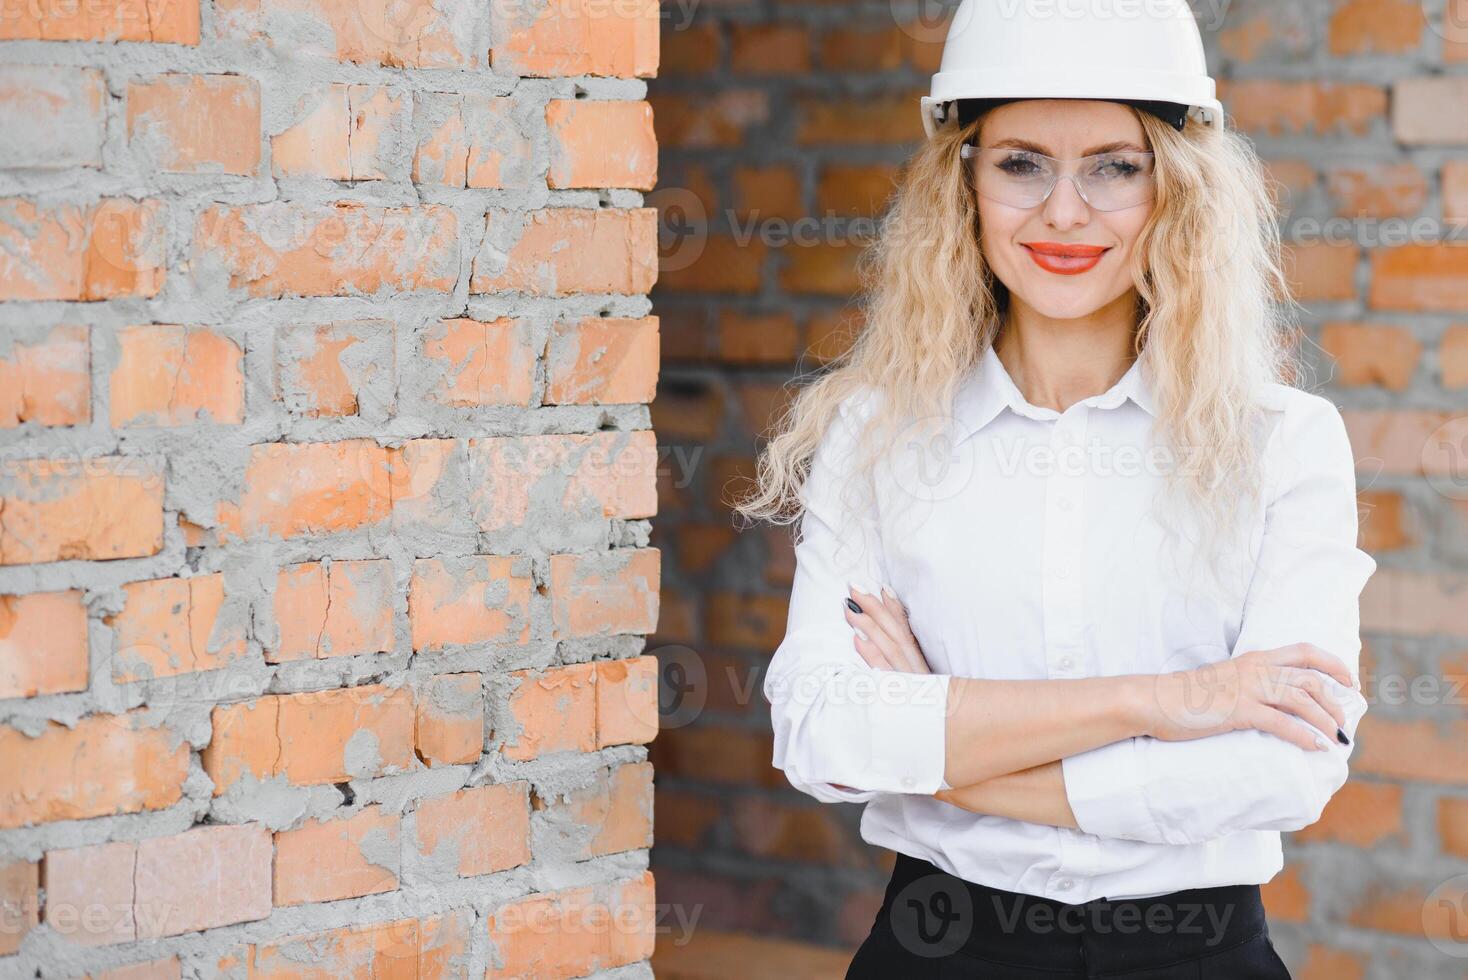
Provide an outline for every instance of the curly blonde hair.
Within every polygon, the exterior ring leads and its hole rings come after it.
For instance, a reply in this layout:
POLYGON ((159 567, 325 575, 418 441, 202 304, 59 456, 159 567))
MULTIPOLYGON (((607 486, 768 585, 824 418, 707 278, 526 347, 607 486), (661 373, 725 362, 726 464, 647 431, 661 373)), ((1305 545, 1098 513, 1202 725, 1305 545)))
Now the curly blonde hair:
MULTIPOLYGON (((1134 350, 1148 372, 1157 405, 1157 439, 1179 458, 1195 455, 1197 465, 1168 467, 1168 496, 1207 528, 1201 547, 1215 559, 1245 506, 1256 504, 1260 481, 1260 410, 1253 395, 1264 382, 1290 383, 1301 374, 1293 341, 1293 303, 1284 273, 1275 202, 1264 166, 1246 137, 1188 120, 1183 131, 1134 108, 1151 144, 1157 183, 1154 209, 1134 251, 1133 278, 1139 295, 1134 350)), ((950 416, 955 392, 1002 330, 1008 289, 995 278, 980 248, 978 205, 970 167, 959 152, 984 122, 982 116, 961 129, 946 125, 911 157, 879 222, 879 235, 858 261, 862 328, 852 343, 808 382, 798 375, 789 383, 798 388, 772 426, 774 434, 758 458, 755 487, 734 504, 735 513, 751 520, 793 524, 802 512, 801 491, 817 448, 844 403, 865 391, 878 391, 877 410, 865 418, 855 480, 870 496, 871 476, 884 447, 913 420, 950 416)))

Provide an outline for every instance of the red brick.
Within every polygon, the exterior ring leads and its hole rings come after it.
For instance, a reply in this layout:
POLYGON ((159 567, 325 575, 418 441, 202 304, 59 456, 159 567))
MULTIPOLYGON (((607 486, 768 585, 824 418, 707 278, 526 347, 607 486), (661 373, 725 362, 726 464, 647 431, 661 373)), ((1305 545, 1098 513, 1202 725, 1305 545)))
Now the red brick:
POLYGON ((177 734, 161 726, 150 727, 145 712, 116 715, 88 715, 71 728, 48 722, 39 736, 32 738, 15 729, 0 728, 0 757, 11 761, 0 769, 0 827, 13 827, 56 820, 69 820, 166 808, 181 800, 183 783, 188 774, 190 748, 177 734))
POLYGON ((387 560, 337 560, 326 564, 317 562, 288 566, 278 574, 273 607, 278 636, 266 646, 266 662, 276 663, 295 660, 364 655, 395 649, 393 600, 396 589, 392 566, 387 560))
POLYGON ((1468 160, 1444 162, 1441 172, 1443 217, 1446 221, 1455 224, 1454 230, 1468 225, 1468 160))
POLYGON ((1359 507, 1360 547, 1373 554, 1412 547, 1417 541, 1416 533, 1408 528, 1407 504, 1402 494, 1394 491, 1360 491, 1358 495, 1359 507))
POLYGON ((1337 841, 1365 849, 1405 841, 1402 786, 1351 779, 1328 802, 1319 822, 1295 832, 1294 841, 1337 841))
MULTIPOLYGON (((732 171, 734 211, 742 218, 753 217, 760 219, 778 217, 793 221, 806 215, 803 203, 802 174, 789 164, 765 166, 738 166, 732 171)), ((712 209, 705 208, 705 214, 712 209)))
POLYGON ((1420 46, 1424 28, 1424 9, 1414 0, 1349 0, 1331 12, 1328 31, 1329 52, 1336 57, 1363 54, 1402 54, 1417 50, 1420 46))
POLYGON ((1459 749, 1468 733, 1468 721, 1457 719, 1440 724, 1428 719, 1404 720, 1363 718, 1358 751, 1352 761, 1353 769, 1360 773, 1385 777, 1393 780, 1436 783, 1458 786, 1468 782, 1468 761, 1459 749))
POLYGON ((1351 386, 1377 385, 1395 391, 1404 391, 1409 387, 1421 355, 1422 347, 1408 328, 1398 326, 1332 322, 1322 326, 1320 340, 1325 351, 1334 358, 1339 369, 1333 383, 1351 386))
POLYGON ((274 834, 275 854, 273 876, 274 904, 278 907, 340 900, 396 890, 401 859, 401 816, 371 805, 350 817, 338 819, 310 819, 296 828, 274 834))
POLYGON ((416 751, 420 761, 431 766, 475 763, 481 755, 485 738, 485 715, 481 675, 477 673, 440 674, 429 679, 418 697, 415 726, 416 751))
POLYGON ((520 189, 529 187, 534 167, 534 155, 531 141, 514 120, 512 112, 516 101, 511 97, 469 93, 426 92, 418 94, 415 111, 433 121, 416 149, 412 174, 415 183, 474 188, 520 189))
POLYGON ((193 261, 196 277, 226 277, 230 289, 244 289, 250 297, 338 296, 427 290, 442 293, 453 289, 458 272, 458 227, 454 212, 445 206, 385 208, 342 201, 329 206, 281 201, 240 206, 214 205, 203 209, 195 225, 193 261))
MULTIPOLYGON (((134 941, 137 937, 135 879, 137 848, 134 842, 114 842, 46 852, 43 866, 43 882, 46 893, 45 920, 50 928, 71 945, 94 946, 134 941)), ((155 914, 161 910, 147 909, 155 914)))
POLYGON ((250 446, 250 459, 245 471, 243 495, 239 501, 222 500, 217 507, 222 535, 249 537, 266 534, 287 538, 300 535, 334 533, 373 524, 390 517, 392 503, 387 452, 373 440, 360 439, 331 443, 269 443, 250 446))
POLYGON ((788 261, 780 270, 780 284, 782 289, 793 293, 816 294, 845 297, 853 294, 861 287, 857 264, 865 247, 857 242, 832 239, 813 243, 789 250, 788 261))
MULTIPOLYGON (((730 24, 730 63, 733 70, 742 75, 768 75, 805 73, 811 69, 809 32, 804 24, 735 24, 730 24)), ((863 70, 876 72, 892 65, 877 60, 863 65, 863 70)))
POLYGON ((540 296, 563 296, 582 293, 645 294, 652 288, 658 276, 657 215, 656 208, 618 209, 552 208, 533 211, 526 215, 491 211, 483 250, 475 257, 469 292, 474 293, 511 291, 540 296))
POLYGON ((1368 165, 1331 168, 1327 173, 1327 182, 1338 215, 1355 218, 1366 217, 1414 217, 1422 211, 1428 192, 1426 176, 1420 168, 1410 163, 1377 163, 1368 165))
POLYGON ((1468 77, 1450 76, 1403 78, 1394 85, 1392 96, 1392 113, 1393 135, 1397 142, 1408 145, 1468 144, 1468 115, 1459 110, 1468 100, 1468 77))
POLYGON ((1468 387, 1468 324, 1450 326, 1444 333, 1439 344, 1439 360, 1441 375, 1441 384, 1446 388, 1457 388, 1468 387))
POLYGON ((497 73, 534 77, 589 75, 628 77, 652 77, 658 71, 660 10, 657 0, 642 0, 610 5, 588 0, 567 0, 554 4, 533 7, 512 0, 491 0, 490 17, 497 30, 491 47, 491 64, 497 73))
POLYGON ((233 339, 209 329, 172 325, 152 324, 122 328, 117 334, 119 357, 110 377, 111 423, 114 427, 145 426, 180 426, 198 423, 238 424, 244 420, 243 351, 233 339))
POLYGON ((29 421, 44 426, 80 425, 90 422, 90 344, 88 327, 76 325, 57 325, 33 342, 13 341, 7 354, 0 356, 0 429, 12 428, 29 421))
POLYGON ((86 459, 15 459, 0 465, 0 566, 74 559, 98 560, 155 555, 163 548, 163 465, 157 456, 92 456, 86 459))
POLYGON ((771 115, 770 95, 766 92, 752 89, 726 89, 695 94, 676 94, 660 91, 648 99, 654 109, 658 144, 663 149, 735 149, 754 139, 754 131, 770 122, 771 115))
POLYGON ((392 176, 388 169, 394 145, 405 137, 410 122, 411 100, 405 90, 370 85, 333 83, 300 98, 291 117, 296 120, 288 129, 271 137, 273 173, 277 176, 302 176, 344 181, 377 180, 392 176))
POLYGON ((806 147, 850 143, 885 145, 908 145, 924 138, 921 116, 913 108, 920 95, 928 94, 925 88, 920 92, 885 94, 859 98, 806 97, 797 100, 795 108, 798 121, 795 136, 796 142, 806 147))
POLYGON ((216 31, 223 40, 246 40, 267 51, 278 45, 278 54, 310 58, 319 63, 347 62, 403 68, 483 68, 487 54, 476 26, 483 18, 467 18, 439 8, 432 0, 408 0, 402 4, 380 0, 364 3, 303 3, 298 0, 221 0, 214 6, 216 31), (281 22, 290 22, 298 28, 287 35, 277 28, 281 22))
POLYGON ((1325 242, 1291 243, 1284 250, 1285 272, 1294 298, 1302 302, 1355 300, 1357 294, 1355 277, 1361 251, 1355 245, 1341 245, 1325 242))
POLYGON ((1295 8, 1281 5, 1257 5, 1247 9, 1245 13, 1220 19, 1219 47, 1232 62, 1294 62, 1310 54, 1318 44, 1316 18, 1295 8))
POLYGON ((271 912, 272 837, 262 825, 204 825, 170 837, 145 839, 137 843, 135 912, 139 939, 153 939, 266 918, 271 912))
POLYGON ((658 320, 655 316, 638 319, 592 317, 577 321, 558 321, 553 327, 547 359, 547 386, 545 400, 552 404, 610 404, 649 403, 655 398, 659 364, 658 320))
POLYGON ((802 348, 801 332, 792 314, 778 313, 767 315, 745 315, 733 310, 722 310, 718 316, 717 355, 720 361, 731 364, 778 364, 793 365, 802 348))
POLYGON ((657 146, 651 106, 646 102, 574 99, 550 100, 546 110, 546 123, 550 138, 550 160, 547 181, 551 188, 633 188, 650 192, 657 183, 657 146))
POLYGON ((145 166, 167 172, 254 175, 259 169, 261 146, 261 111, 259 83, 253 78, 229 74, 213 75, 165 74, 146 80, 130 82, 127 89, 127 122, 129 146, 145 166))
POLYGON ((16 952, 26 936, 39 923, 39 864, 21 860, 0 864, 0 914, 5 928, 0 928, 0 956, 7 956, 16 952))
POLYGON ((434 401, 458 407, 506 405, 529 406, 534 392, 538 347, 534 341, 532 325, 528 320, 501 317, 487 323, 464 317, 442 320, 425 332, 423 338, 423 356, 439 373, 430 393, 434 401))
POLYGON ((529 598, 532 585, 526 560, 506 556, 475 555, 456 558, 416 560, 408 599, 414 651, 489 642, 523 644, 529 641, 529 598))
MULTIPOLYGON (((106 137, 107 86, 103 73, 98 69, 63 66, 15 64, 0 66, 0 125, 6 134, 6 145, 0 148, 0 168, 35 168, 102 167, 102 145, 106 137), (47 126, 34 125, 39 119, 46 119, 47 126)), ((19 5, 6 11, 5 24, 0 27, 0 40, 9 37, 6 30, 20 11, 19 5)))
POLYGON ((289 937, 243 948, 239 953, 225 957, 219 964, 219 972, 228 975, 237 968, 252 977, 289 977, 293 980, 336 980, 343 977, 403 978, 467 977, 469 932, 473 919, 472 911, 460 910, 420 920, 409 919, 331 930, 319 933, 289 937))
POLYGON ((1312 132, 1317 135, 1345 135, 1366 136, 1374 122, 1385 117, 1388 105, 1387 92, 1378 86, 1349 82, 1301 82, 1260 79, 1220 80, 1219 96, 1239 130, 1275 136, 1312 132))
POLYGON ((517 781, 512 783, 484 785, 465 789, 448 796, 426 799, 419 802, 416 815, 417 848, 429 863, 448 863, 462 877, 484 875, 526 864, 531 858, 529 839, 529 782, 517 781))
POLYGON ((619 549, 605 553, 552 555, 550 560, 552 609, 556 637, 589 636, 610 633, 651 633, 656 627, 658 590, 660 578, 660 550, 653 548, 619 549))
POLYGON ((395 368, 394 345, 395 326, 388 320, 342 320, 323 324, 287 324, 277 333, 275 372, 276 397, 292 414, 309 418, 363 415, 364 408, 382 414, 392 410, 395 368))
POLYGON ((487 977, 581 976, 651 957, 655 939, 654 879, 649 870, 638 878, 535 895, 499 907, 489 917, 488 927, 492 949, 487 977))
POLYGON ((196 45, 200 42, 200 7, 198 3, 169 0, 104 0, 83 4, 69 4, 52 2, 18 4, 0 20, 0 40, 97 41, 131 41, 196 45))
POLYGON ((320 785, 411 770, 417 765, 413 752, 414 705, 409 690, 373 685, 288 695, 266 695, 253 702, 217 706, 212 713, 213 737, 202 753, 203 767, 214 783, 214 795, 219 796, 247 777, 264 782, 282 776, 287 784, 298 786, 320 785))
POLYGON ((563 837, 574 845, 567 855, 574 860, 585 860, 598 856, 651 847, 653 842, 653 768, 648 762, 620 766, 611 770, 598 770, 594 781, 590 786, 572 791, 567 800, 556 799, 545 808, 541 818, 554 828, 558 839, 563 837))
POLYGON ((468 526, 468 464, 465 441, 457 439, 411 439, 388 451, 390 490, 392 501, 392 522, 395 530, 419 527, 463 534, 468 526))
POLYGON ((1435 243, 1431 244, 1411 244, 1375 250, 1371 254, 1371 286, 1369 304, 1373 309, 1394 309, 1419 312, 1468 310, 1468 244, 1435 243))
POLYGON ((657 736, 659 723, 658 704, 658 659, 654 656, 647 655, 628 660, 596 661, 597 743, 598 748, 621 744, 650 742, 657 736))
POLYGON ((161 201, 137 201, 125 198, 105 198, 93 204, 61 204, 39 207, 27 199, 0 199, 0 300, 42 300, 97 301, 127 296, 152 297, 161 290, 164 280, 166 226, 161 201))
POLYGON ((124 586, 125 604, 122 611, 103 620, 113 628, 112 681, 122 683, 223 668, 247 656, 243 606, 221 620, 220 613, 225 601, 223 574, 132 582, 124 586))
POLYGON ((520 670, 509 673, 510 680, 518 685, 510 696, 508 706, 512 728, 519 728, 507 733, 503 750, 505 757, 514 761, 525 761, 542 755, 564 751, 591 752, 597 748, 595 683, 597 666, 589 663, 538 670, 520 670))
POLYGON ((654 431, 639 430, 630 432, 605 432, 592 435, 551 435, 477 439, 469 440, 471 511, 480 530, 493 532, 526 526, 537 518, 532 500, 556 501, 558 520, 621 518, 630 519, 650 517, 656 513, 658 448, 654 431))
POLYGON ((1437 811, 1437 825, 1443 851, 1458 857, 1468 857, 1468 800, 1448 798, 1438 800, 1437 811))
POLYGON ((1429 636, 1435 633, 1461 637, 1468 633, 1462 614, 1464 592, 1468 585, 1468 578, 1458 575, 1423 573, 1388 568, 1377 571, 1361 595, 1361 621, 1363 629, 1398 633, 1415 636, 1429 636))
POLYGON ((0 698, 26 698, 38 695, 86 690, 89 677, 88 619, 82 590, 0 596, 0 698))
POLYGON ((1364 473, 1426 474, 1454 479, 1459 457, 1454 448, 1467 430, 1463 428, 1468 423, 1459 416, 1445 411, 1389 410, 1351 410, 1342 412, 1359 470, 1364 473))

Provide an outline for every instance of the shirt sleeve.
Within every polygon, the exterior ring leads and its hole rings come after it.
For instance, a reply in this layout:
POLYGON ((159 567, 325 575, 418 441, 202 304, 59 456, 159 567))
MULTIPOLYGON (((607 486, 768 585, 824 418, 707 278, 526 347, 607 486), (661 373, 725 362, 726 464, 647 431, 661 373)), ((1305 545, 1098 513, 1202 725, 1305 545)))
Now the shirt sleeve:
MULTIPOLYGON (((1316 822, 1330 798, 1346 781, 1356 728, 1368 705, 1363 695, 1322 674, 1327 689, 1343 709, 1349 747, 1330 737, 1325 750, 1305 750, 1272 734, 1249 728, 1189 741, 1166 741, 1144 736, 1123 740, 1061 760, 1067 793, 1080 830, 1097 836, 1169 844, 1197 843, 1244 830, 1295 831, 1316 822)), ((1302 391, 1293 398, 1270 440, 1277 480, 1269 491, 1263 542, 1244 603, 1240 633, 1230 656, 1307 641, 1338 657, 1359 680, 1359 595, 1376 567, 1375 559, 1357 547, 1358 523, 1354 459, 1342 417, 1333 402, 1302 391)))
POLYGON ((771 658, 762 689, 770 705, 774 737, 773 765, 783 771, 792 786, 824 802, 865 802, 882 793, 931 794, 944 787, 946 707, 950 675, 877 670, 866 664, 854 647, 852 629, 843 616, 849 583, 864 591, 876 591, 885 579, 881 543, 872 507, 855 513, 842 509, 841 498, 857 449, 849 398, 815 451, 802 496, 803 506, 785 636, 771 658))

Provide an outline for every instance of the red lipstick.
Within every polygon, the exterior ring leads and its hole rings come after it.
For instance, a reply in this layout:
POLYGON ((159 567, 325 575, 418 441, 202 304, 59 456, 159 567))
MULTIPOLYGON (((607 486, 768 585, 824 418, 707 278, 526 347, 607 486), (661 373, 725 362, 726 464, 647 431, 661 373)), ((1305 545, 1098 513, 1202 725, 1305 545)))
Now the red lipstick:
POLYGON ((1095 266, 1109 247, 1071 243, 1043 242, 1022 243, 1038 266, 1050 272, 1063 275, 1074 275, 1086 272, 1095 266))

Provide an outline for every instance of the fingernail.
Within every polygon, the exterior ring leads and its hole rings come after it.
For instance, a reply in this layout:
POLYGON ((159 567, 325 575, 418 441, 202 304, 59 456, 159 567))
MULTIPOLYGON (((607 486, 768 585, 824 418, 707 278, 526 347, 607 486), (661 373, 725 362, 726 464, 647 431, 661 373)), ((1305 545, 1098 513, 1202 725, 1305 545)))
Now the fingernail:
POLYGON ((1336 734, 1337 740, 1344 745, 1349 745, 1351 744, 1349 739, 1343 731, 1338 726, 1336 734))
POLYGON ((896 600, 896 594, 884 583, 881 587, 882 593, 887 597, 896 600))
POLYGON ((868 640, 867 636, 860 628, 854 627, 852 628, 858 637, 865 641, 868 640))
POLYGON ((863 611, 860 605, 851 598, 848 597, 844 600, 847 607, 854 613, 861 614, 863 611))
POLYGON ((1318 748, 1323 749, 1328 748, 1328 743, 1322 735, 1316 734, 1315 739, 1318 748))

